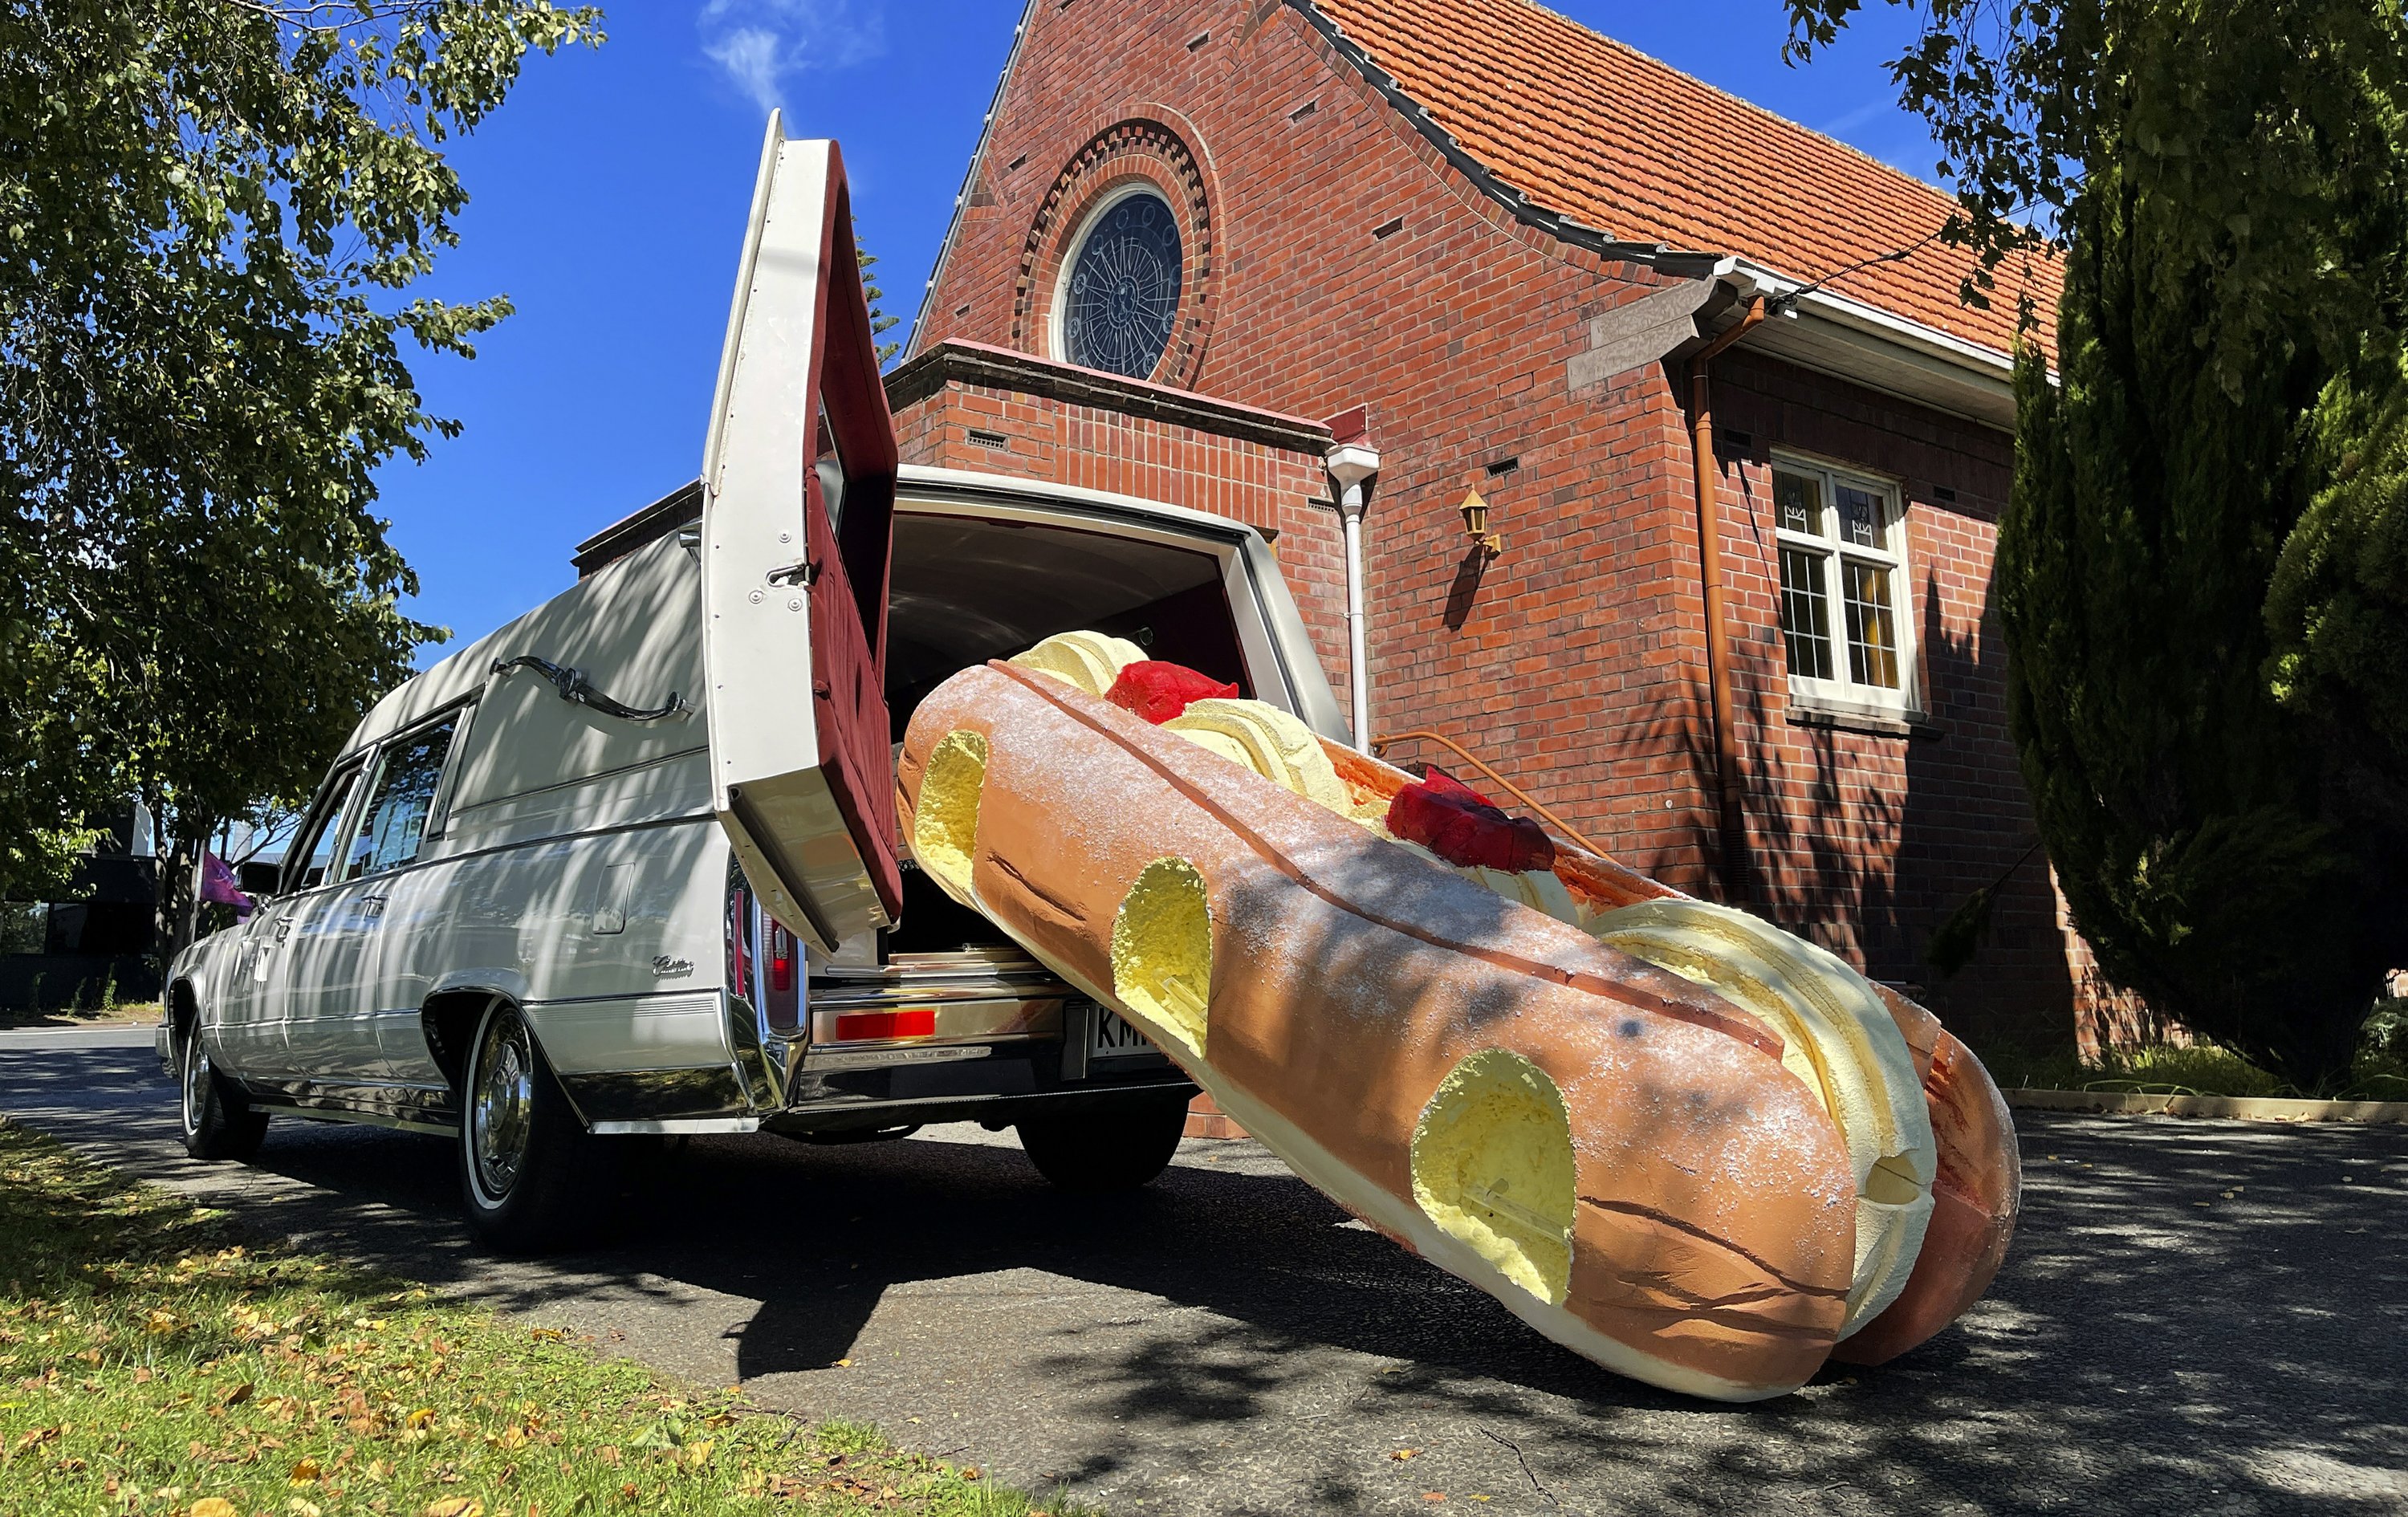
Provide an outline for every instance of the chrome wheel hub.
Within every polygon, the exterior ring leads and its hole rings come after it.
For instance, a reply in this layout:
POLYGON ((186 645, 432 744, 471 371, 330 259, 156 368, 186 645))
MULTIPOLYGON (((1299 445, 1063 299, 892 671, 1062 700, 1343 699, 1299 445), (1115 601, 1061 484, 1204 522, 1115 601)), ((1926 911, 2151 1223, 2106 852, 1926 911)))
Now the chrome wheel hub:
POLYGON ((212 1066, 198 1028, 189 1033, 183 1066, 181 1091, 183 1126, 188 1135, 197 1130, 206 1103, 212 1066))
POLYGON ((507 1196, 523 1167, 532 1123, 534 1057, 526 1027, 515 1011, 504 1009, 488 1019, 478 1048, 468 1111, 469 1161, 485 1199, 497 1204, 507 1196))

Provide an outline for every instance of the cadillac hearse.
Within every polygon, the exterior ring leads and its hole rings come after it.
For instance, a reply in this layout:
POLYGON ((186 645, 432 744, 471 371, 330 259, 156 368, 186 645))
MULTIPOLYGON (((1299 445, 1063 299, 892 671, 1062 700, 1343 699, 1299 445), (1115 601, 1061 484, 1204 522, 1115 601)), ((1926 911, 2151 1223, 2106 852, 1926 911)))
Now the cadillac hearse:
POLYGON ((840 157, 832 142, 786 141, 773 119, 752 206, 699 480, 588 541, 576 585, 387 694, 343 744, 287 852, 278 890, 243 923, 200 941, 172 963, 156 1049, 179 1087, 185 1143, 196 1158, 249 1157, 274 1116, 375 1123, 451 1138, 471 1225, 495 1248, 538 1250, 565 1235, 621 1138, 756 1130, 823 1142, 898 1137, 935 1121, 1014 1126, 1037 1168, 1064 1187, 1101 1191, 1144 1183, 1169 1160, 1194 1086, 1125 1023, 1062 982, 920 875, 900 841, 892 752, 918 700, 953 672, 1079 627, 1122 635, 1342 737, 1344 723, 1265 540, 1246 525, 1158 503, 997 477, 900 466, 855 265, 840 157))

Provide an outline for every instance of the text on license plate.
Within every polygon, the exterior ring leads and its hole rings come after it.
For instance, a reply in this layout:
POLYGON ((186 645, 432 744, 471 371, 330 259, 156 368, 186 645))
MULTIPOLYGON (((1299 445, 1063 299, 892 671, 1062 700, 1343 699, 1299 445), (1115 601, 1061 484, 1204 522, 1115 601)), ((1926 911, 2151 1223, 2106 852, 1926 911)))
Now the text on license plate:
POLYGON ((1156 1052, 1153 1045, 1131 1024, 1110 1009, 1098 1007, 1093 1019, 1089 1054, 1092 1060, 1153 1054, 1156 1052))

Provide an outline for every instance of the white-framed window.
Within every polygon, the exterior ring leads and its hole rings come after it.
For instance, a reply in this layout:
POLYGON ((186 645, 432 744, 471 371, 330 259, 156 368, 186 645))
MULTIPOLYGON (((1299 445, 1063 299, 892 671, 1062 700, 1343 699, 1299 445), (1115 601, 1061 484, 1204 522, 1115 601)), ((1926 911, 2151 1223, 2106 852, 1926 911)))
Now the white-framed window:
POLYGON ((1911 620, 1908 613, 1905 532, 1899 494, 1890 483, 1805 460, 1776 455, 1771 464, 1780 581, 1780 619, 1792 693, 1812 701, 1903 710, 1915 707, 1911 620))

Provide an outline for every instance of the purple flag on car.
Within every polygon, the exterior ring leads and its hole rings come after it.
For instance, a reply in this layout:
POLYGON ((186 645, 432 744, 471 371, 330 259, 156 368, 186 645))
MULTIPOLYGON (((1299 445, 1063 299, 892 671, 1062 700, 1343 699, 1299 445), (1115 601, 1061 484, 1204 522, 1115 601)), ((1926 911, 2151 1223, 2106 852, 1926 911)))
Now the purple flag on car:
POLYGON ((246 920, 255 907, 251 898, 241 891, 231 868, 213 853, 204 853, 203 875, 199 895, 203 903, 230 905, 235 909, 237 920, 246 920))

